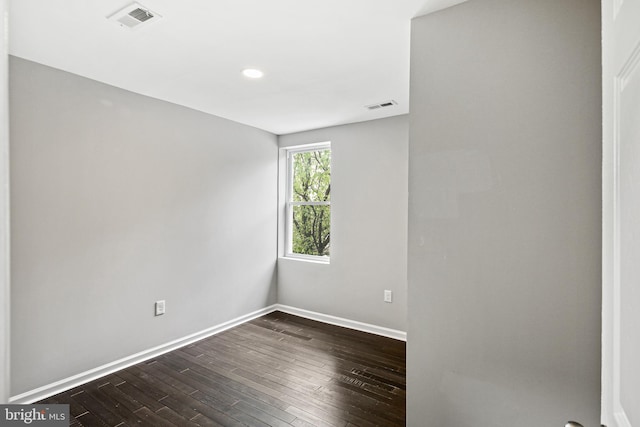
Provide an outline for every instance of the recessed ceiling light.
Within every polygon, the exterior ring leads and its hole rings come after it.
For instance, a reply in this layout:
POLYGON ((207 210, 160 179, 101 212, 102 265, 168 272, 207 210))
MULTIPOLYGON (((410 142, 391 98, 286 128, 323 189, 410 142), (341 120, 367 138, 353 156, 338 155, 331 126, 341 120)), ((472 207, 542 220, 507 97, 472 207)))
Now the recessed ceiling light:
POLYGON ((263 77, 264 73, 260 70, 256 69, 244 69, 242 72, 244 76, 249 77, 247 78, 257 79, 263 77))

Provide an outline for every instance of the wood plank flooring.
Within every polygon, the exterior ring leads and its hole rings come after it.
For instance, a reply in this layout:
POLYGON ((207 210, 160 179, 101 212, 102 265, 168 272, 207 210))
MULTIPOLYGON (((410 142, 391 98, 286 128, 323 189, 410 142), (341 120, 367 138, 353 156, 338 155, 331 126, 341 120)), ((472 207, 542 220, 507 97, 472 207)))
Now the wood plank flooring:
POLYGON ((405 343, 400 341, 322 323, 279 312, 274 312, 211 337, 49 398, 37 403, 61 403, 70 404, 71 426, 244 426, 303 427, 404 426, 406 390, 405 343))

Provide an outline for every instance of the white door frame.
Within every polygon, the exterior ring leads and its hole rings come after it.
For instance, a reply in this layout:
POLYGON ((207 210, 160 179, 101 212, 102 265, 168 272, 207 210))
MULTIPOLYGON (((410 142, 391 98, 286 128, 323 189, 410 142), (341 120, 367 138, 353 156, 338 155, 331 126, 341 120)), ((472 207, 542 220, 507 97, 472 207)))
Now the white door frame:
POLYGON ((9 361, 10 331, 10 289, 9 270, 10 266, 9 255, 9 151, 8 70, 8 0, 0 0, 0 131, 0 326, 0 403, 7 403, 10 395, 9 361))
MULTIPOLYGON (((622 198, 634 202, 632 195, 622 194, 621 180, 629 173, 628 166, 622 171, 621 152, 624 143, 629 148, 628 142, 621 139, 622 131, 621 119, 624 115, 622 101, 625 88, 632 79, 640 79, 640 31, 637 24, 640 13, 640 0, 602 0, 602 11, 603 113, 603 173, 602 177, 603 207, 603 218, 602 241, 603 250, 602 305, 602 395, 601 422, 608 427, 632 427, 627 411, 623 404, 621 385, 621 369, 630 369, 622 366, 621 359, 622 325, 629 324, 630 319, 623 318, 621 309, 623 298, 622 293, 629 282, 622 283, 621 263, 625 256, 622 252, 621 226, 622 198)), ((634 103, 640 103, 640 99, 631 98, 634 103)), ((640 384, 632 386, 638 391, 640 384)))

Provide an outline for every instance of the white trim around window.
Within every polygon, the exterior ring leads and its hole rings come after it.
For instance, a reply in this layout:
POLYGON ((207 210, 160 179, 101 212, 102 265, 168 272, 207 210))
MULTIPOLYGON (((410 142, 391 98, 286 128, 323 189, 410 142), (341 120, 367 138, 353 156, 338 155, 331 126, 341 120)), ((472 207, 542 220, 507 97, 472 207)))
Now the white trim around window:
POLYGON ((286 165, 286 179, 284 185, 284 234, 283 236, 284 250, 283 256, 287 258, 324 263, 330 263, 330 257, 298 253, 294 253, 292 248, 293 234, 293 211, 295 206, 331 206, 331 201, 293 201, 293 176, 294 172, 293 167, 293 156, 298 153, 331 149, 331 142, 323 142, 283 148, 286 165))

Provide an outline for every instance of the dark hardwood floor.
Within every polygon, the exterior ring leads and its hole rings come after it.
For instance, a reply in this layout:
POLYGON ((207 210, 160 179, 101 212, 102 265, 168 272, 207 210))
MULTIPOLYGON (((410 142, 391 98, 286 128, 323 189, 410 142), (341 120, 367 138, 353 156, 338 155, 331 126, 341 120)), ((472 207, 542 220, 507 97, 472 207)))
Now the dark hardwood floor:
POLYGON ((405 343, 391 339, 322 323, 279 312, 274 312, 211 337, 49 398, 38 403, 69 403, 73 426, 117 426, 134 425, 157 426, 368 426, 405 426, 405 343))

